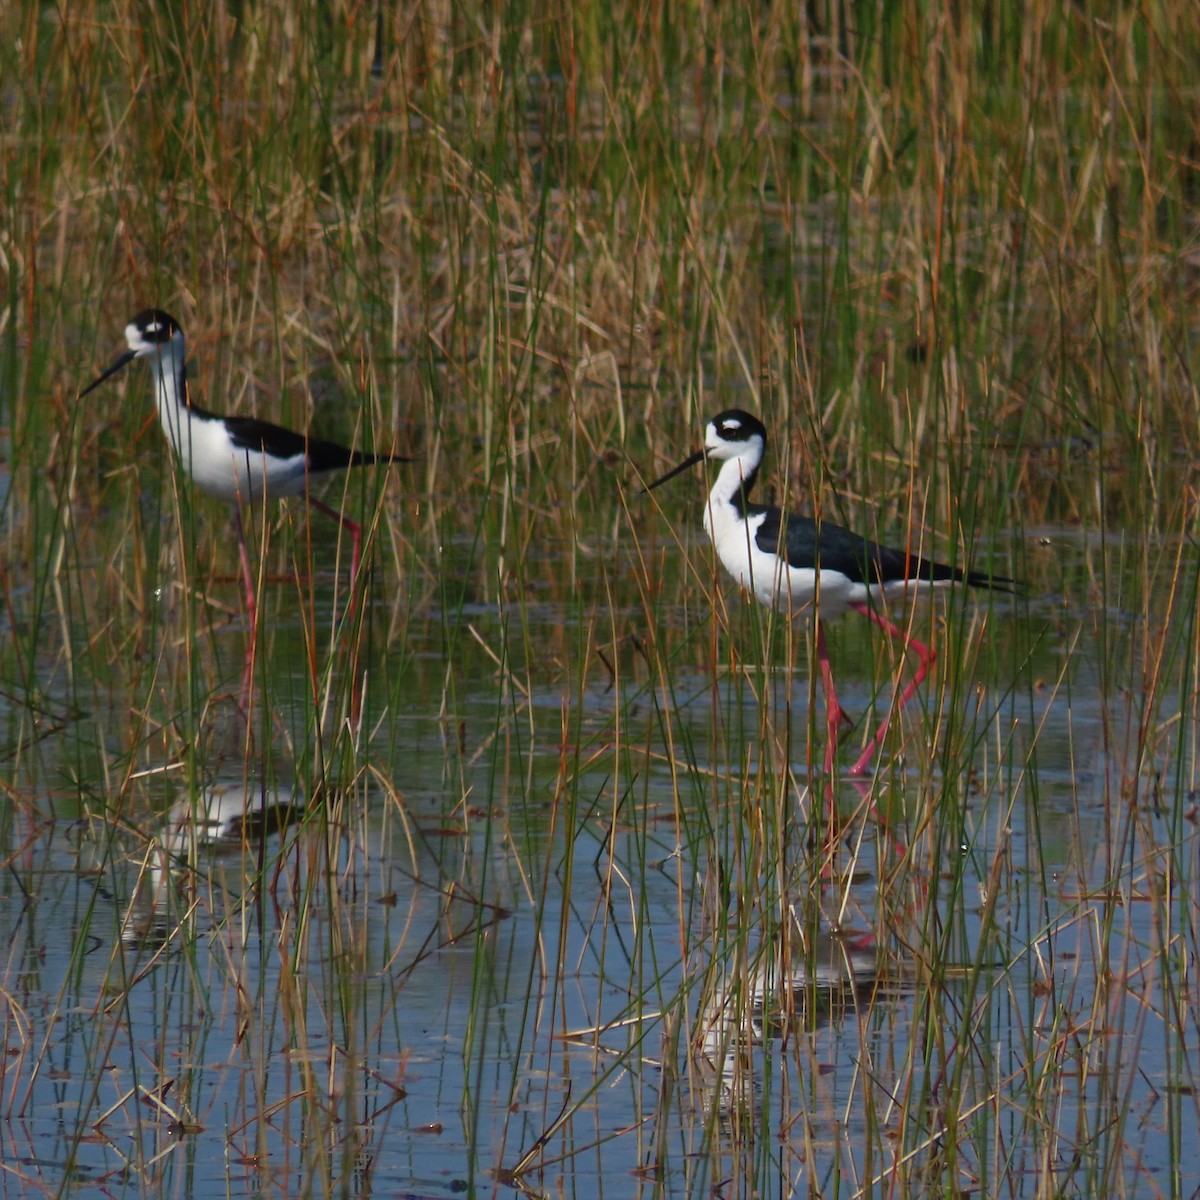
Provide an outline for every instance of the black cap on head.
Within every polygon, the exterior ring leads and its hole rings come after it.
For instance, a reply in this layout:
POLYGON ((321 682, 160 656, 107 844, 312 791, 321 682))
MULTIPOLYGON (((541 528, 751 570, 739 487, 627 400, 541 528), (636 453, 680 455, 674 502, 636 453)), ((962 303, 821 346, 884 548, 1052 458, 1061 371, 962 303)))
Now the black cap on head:
POLYGON ((148 309, 138 313, 129 323, 135 327, 145 341, 153 343, 166 343, 181 329, 180 325, 171 315, 160 309, 148 309))

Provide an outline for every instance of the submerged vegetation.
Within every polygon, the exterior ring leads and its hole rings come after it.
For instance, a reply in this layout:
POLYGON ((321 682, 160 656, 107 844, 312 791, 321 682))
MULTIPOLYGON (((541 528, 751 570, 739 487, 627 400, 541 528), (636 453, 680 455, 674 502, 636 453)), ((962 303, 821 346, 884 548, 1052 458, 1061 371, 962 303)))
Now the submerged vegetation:
MULTIPOLYGON (((0 930, 0 1176, 12 1194, 54 1194, 85 1183, 140 1194, 275 1194, 893 1195, 1192 1194, 1200 1183, 1184 1134, 1197 1120, 1197 468, 1197 341, 1200 11, 1193 5, 691 5, 132 5, 0 7, 4 203, 0 207, 0 762, 0 930), (745 602, 721 575, 701 530, 701 470, 648 497, 641 488, 695 445, 707 417, 732 406, 760 414, 773 439, 760 490, 878 539, 1021 580, 1013 596, 953 596, 891 615, 938 651, 938 664, 861 784, 821 779, 825 725, 805 627, 745 602), (249 645, 231 513, 190 488, 162 441, 142 368, 78 402, 134 312, 155 305, 183 321, 201 402, 417 459, 402 471, 357 474, 323 496, 364 522, 364 572, 349 596, 349 546, 300 504, 270 506, 249 523, 262 629, 249 645)), ((911 667, 862 621, 829 629, 856 756, 911 667)))

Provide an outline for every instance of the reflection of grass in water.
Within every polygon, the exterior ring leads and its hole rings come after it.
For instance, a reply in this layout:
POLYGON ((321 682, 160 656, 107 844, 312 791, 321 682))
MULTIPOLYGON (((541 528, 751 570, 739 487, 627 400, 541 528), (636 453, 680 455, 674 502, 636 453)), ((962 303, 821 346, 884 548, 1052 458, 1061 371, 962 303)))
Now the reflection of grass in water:
MULTIPOLYGON (((104 805, 131 829, 134 856, 157 799, 142 773, 169 767, 189 795, 215 774, 299 780, 309 818, 252 865, 233 947, 214 978, 198 978, 205 922, 188 926, 188 970, 138 981, 205 1006, 236 983, 243 1051, 256 1071, 238 1147, 247 1157, 267 1146, 284 1080, 302 1109, 313 1178, 329 1179, 385 1090, 371 1062, 388 1029, 405 1046, 404 988, 439 947, 474 946, 465 1109, 480 1164, 594 1172, 588 1144, 609 1136, 673 1179, 798 1177, 818 1161, 847 1188, 881 1176, 912 1193, 1047 1177, 1065 1160, 1086 1190, 1136 1185, 1140 1146, 1182 1167, 1186 947, 1194 943, 1194 479, 1197 433, 1189 329, 1192 8, 1171 5, 1090 21, 1074 11, 888 16, 701 8, 633 20, 620 10, 535 19, 517 9, 384 25, 377 74, 374 24, 295 11, 140 13, 138 26, 101 10, 56 29, 19 7, 1 16, 0 75, 13 84, 3 254, 10 286, 0 348, 8 436, 2 670, 9 783, 5 844, 37 845, 33 798, 104 805), (992 605, 955 598, 905 617, 940 659, 914 713, 891 733, 869 796, 894 833, 881 839, 859 795, 839 789, 838 882, 822 887, 827 817, 807 788, 824 736, 804 635, 733 597, 700 543, 699 477, 653 506, 633 493, 729 399, 762 412, 774 435, 766 485, 791 501, 877 537, 1022 576, 1028 595, 992 605), (351 479, 344 501, 373 532, 361 639, 332 576, 337 537, 294 510, 270 509, 260 545, 265 625, 251 733, 229 714, 244 645, 226 514, 173 479, 141 378, 85 406, 69 402, 133 311, 151 302, 175 309, 192 335, 201 398, 370 446, 398 440, 417 466, 351 479), (704 996, 790 946, 789 907, 872 933, 917 981, 911 1005, 858 1008, 861 1064, 834 1099, 812 1067, 853 1022, 761 1051, 762 1106, 730 1136, 709 1113, 691 1062, 704 996), (558 1033, 602 1025, 601 1050, 565 1100, 558 1033), (500 908, 537 920, 536 955, 499 960, 500 908), (593 1115, 630 1070, 628 1134, 593 1115), (305 1040, 316 1022, 340 1047, 322 1062, 305 1040), (498 1040, 511 1067, 501 1084, 486 1076, 498 1040), (1153 1148, 1140 1139, 1143 1110, 1167 1130, 1153 1148), (1157 1109, 1137 1081, 1154 1051, 1157 1109), (1100 851, 1060 827, 1101 825, 1100 851), (363 673, 363 722, 349 722, 363 673), (370 941, 383 911, 388 951, 370 941)), ((911 663, 848 621, 831 630, 836 665, 867 737, 911 663)), ((85 970, 86 922, 62 1007, 108 1005, 85 970)))

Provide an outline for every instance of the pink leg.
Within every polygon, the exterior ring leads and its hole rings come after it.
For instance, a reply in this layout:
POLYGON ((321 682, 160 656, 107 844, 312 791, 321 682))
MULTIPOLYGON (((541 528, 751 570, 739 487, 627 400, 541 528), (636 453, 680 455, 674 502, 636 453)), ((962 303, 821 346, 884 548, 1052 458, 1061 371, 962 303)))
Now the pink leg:
POLYGON ((824 783, 827 813, 826 848, 823 875, 832 877, 837 841, 838 816, 834 784, 834 775, 839 729, 845 715, 837 699, 823 627, 818 619, 814 618, 816 649, 823 683, 827 723, 827 735, 824 762, 824 783))
POLYGON ((310 504, 337 522, 342 529, 349 532, 352 540, 350 587, 350 598, 347 612, 351 628, 355 630, 352 643, 348 648, 349 671, 352 681, 350 721, 356 729, 361 716, 362 692, 360 663, 362 630, 355 620, 357 600, 356 585, 361 553, 361 525, 313 496, 309 498, 310 504))
POLYGON ((824 764, 824 769, 826 777, 832 777, 838 741, 839 727, 845 715, 836 697, 831 665, 827 650, 824 630, 819 620, 814 620, 816 639, 816 648, 823 684, 826 705, 827 725, 827 740, 824 764))
POLYGON ((884 833, 890 841, 893 853, 899 858, 903 857, 908 848, 902 836, 896 834, 878 809, 873 798, 874 785, 852 778, 849 782, 851 787, 857 792, 861 802, 859 812, 865 811, 868 816, 884 833))
POLYGON ((927 676, 929 670, 937 659, 933 650, 915 638, 909 637, 897 626, 864 604, 856 604, 852 607, 885 630, 890 636, 901 641, 906 650, 911 650, 918 656, 920 663, 912 679, 881 723, 865 750, 849 771, 852 776, 864 775, 871 759, 883 741, 891 719, 911 699, 927 676))
POLYGON ((309 496, 309 503, 314 507, 337 522, 341 528, 349 532, 352 540, 351 574, 350 579, 351 592, 353 596, 360 560, 361 540, 361 525, 323 502, 318 498, 309 496))
POLYGON ((247 613, 250 619, 252 630, 256 620, 257 606, 253 576, 245 538, 243 522, 240 508, 235 508, 235 512, 239 549, 239 554, 242 572, 247 613))
POLYGON ((247 614, 249 619, 249 631, 247 643, 243 679, 242 700, 243 708, 248 709, 252 687, 257 639, 257 599, 244 531, 243 521, 240 507, 235 506, 235 516, 247 614))

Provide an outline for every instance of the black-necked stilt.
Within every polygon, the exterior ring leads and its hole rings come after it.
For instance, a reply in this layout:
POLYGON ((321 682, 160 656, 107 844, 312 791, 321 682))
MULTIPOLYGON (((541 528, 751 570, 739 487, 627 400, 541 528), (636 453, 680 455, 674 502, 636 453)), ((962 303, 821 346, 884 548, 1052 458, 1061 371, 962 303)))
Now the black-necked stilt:
POLYGON ((136 358, 147 358, 151 368, 161 426, 183 467, 200 489, 235 506, 247 603, 253 612, 254 594, 241 517, 241 506, 259 504, 266 499, 304 496, 311 505, 335 520, 352 536, 351 579, 357 574, 361 536, 360 525, 311 494, 309 487, 334 472, 373 464, 411 461, 396 454, 359 451, 328 440, 317 439, 250 416, 219 416, 192 402, 186 373, 185 338, 179 322, 162 310, 150 309, 137 314, 124 329, 129 348, 80 394, 81 399, 136 358))
POLYGON ((298 789, 275 784, 261 784, 239 777, 223 782, 214 782, 175 802, 163 818, 133 890, 122 931, 122 941, 129 946, 161 946, 178 931, 180 916, 176 887, 184 882, 184 870, 202 855, 206 864, 219 857, 242 856, 244 870, 253 855, 260 872, 267 863, 265 842, 303 820, 308 810, 305 798, 298 789))
MULTIPOLYGON (((854 608, 918 655, 920 665, 891 711, 897 712, 913 697, 936 657, 929 647, 902 631, 879 610, 880 605, 931 588, 957 583, 1008 591, 1010 579, 945 565, 906 551, 881 546, 835 524, 752 503, 749 498, 767 447, 765 427, 757 418, 741 410, 727 410, 707 423, 704 446, 646 488, 652 490, 699 462, 711 458, 723 463, 705 506, 704 526, 723 565, 754 598, 787 614, 812 616, 815 628, 816 646, 826 698, 829 736, 825 760, 827 773, 832 770, 838 729, 844 714, 837 701, 821 620, 854 608)), ((861 776, 886 734, 889 714, 850 771, 861 776)))

